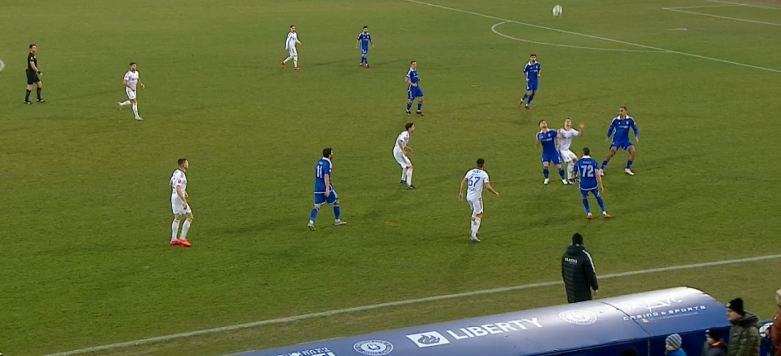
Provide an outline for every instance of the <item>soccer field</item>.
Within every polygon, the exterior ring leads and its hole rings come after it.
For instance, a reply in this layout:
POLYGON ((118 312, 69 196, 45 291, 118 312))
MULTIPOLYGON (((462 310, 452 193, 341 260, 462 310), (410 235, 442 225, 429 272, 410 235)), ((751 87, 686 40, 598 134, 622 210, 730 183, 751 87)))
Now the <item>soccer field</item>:
MULTIPOLYGON (((0 351, 7 355, 45 354, 290 316, 441 295, 560 280, 560 258, 575 230, 583 234, 599 275, 687 264, 781 254, 776 125, 781 109, 781 3, 771 0, 555 0, 498 0, 276 1, 140 0, 132 2, 60 0, 2 5, 0 12, 0 106, 0 224, 0 351), (588 145, 599 162, 608 154, 607 129, 619 106, 627 105, 641 132, 633 178, 622 174, 627 154, 619 151, 606 170, 604 200, 614 219, 586 221, 577 187, 561 185, 553 169, 551 185, 543 186, 539 149, 533 141, 539 119, 558 129, 567 115, 586 126, 584 137, 574 139, 573 152, 588 145), (189 236, 193 248, 169 247, 171 217, 168 178, 182 156, 190 160, 188 191, 195 217, 189 236), (326 146, 334 147, 333 183, 340 196, 344 226, 333 226, 331 207, 321 209, 314 233, 305 228, 312 203, 312 168, 326 146), (480 156, 500 197, 486 194, 480 244, 468 243, 470 207, 458 198, 459 182, 480 156), (417 126, 411 140, 417 190, 409 191, 398 183, 400 170, 391 153, 395 138, 411 118, 417 126), (29 43, 38 43, 46 104, 22 105, 25 58, 29 43), (116 102, 124 97, 121 78, 133 60, 147 88, 139 90, 139 110, 145 121, 135 122, 128 110, 117 111, 116 102), (412 59, 417 60, 426 102, 425 117, 406 117, 404 76, 412 59), (537 53, 543 68, 538 95, 530 111, 517 106, 525 85, 521 71, 530 53, 537 53), (292 23, 298 27, 301 72, 280 68, 286 31, 292 23), (354 37, 367 24, 376 45, 369 53, 370 70, 361 68, 354 37), (564 16, 552 17, 551 7, 561 3, 564 16)), ((118 355, 221 354, 454 319, 566 303, 563 286, 548 286, 362 311, 100 351, 118 355)), ((781 259, 604 279, 597 298, 683 285, 699 288, 724 302, 740 295, 763 320, 772 316, 774 291, 781 287, 781 259)))

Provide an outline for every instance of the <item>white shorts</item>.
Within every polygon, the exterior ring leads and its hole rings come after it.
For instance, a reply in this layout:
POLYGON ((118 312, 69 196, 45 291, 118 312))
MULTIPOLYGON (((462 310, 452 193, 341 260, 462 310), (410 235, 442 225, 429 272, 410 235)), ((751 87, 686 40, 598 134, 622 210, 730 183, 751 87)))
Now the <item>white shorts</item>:
POLYGON ((393 150, 393 155, 399 165, 403 168, 407 168, 411 166, 412 166, 412 164, 410 160, 403 152, 397 150, 393 150))
POLYGON ((185 215, 192 214, 192 212, 189 205, 188 204, 185 208, 184 204, 178 195, 172 195, 171 198, 171 205, 173 214, 176 215, 180 216, 185 215))
POLYGON ((482 214, 483 212, 483 208, 482 197, 477 197, 471 198, 467 197, 467 201, 472 209, 472 215, 474 216, 478 214, 482 214))
POLYGON ((574 160, 577 160, 577 155, 576 155, 570 150, 562 150, 558 153, 560 153, 560 157, 562 162, 570 162, 574 160))
POLYGON ((289 56, 292 58, 297 58, 297 50, 294 48, 290 49, 289 50, 289 56))
POLYGON ((126 92, 128 99, 133 100, 137 99, 136 98, 136 91, 135 91, 131 89, 126 87, 126 92))

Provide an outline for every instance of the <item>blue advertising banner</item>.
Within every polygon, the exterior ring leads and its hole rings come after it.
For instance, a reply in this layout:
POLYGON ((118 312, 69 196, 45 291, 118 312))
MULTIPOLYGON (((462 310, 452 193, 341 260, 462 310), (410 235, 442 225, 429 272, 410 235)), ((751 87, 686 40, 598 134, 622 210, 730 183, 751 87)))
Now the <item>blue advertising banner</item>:
POLYGON ((664 337, 676 332, 683 336, 685 349, 698 354, 704 340, 704 330, 711 328, 725 328, 729 326, 723 305, 703 292, 692 288, 680 287, 598 300, 434 324, 303 344, 264 351, 242 353, 242 356, 375 356, 391 355, 436 356, 474 355, 487 356, 531 355, 618 355, 624 349, 635 348, 639 355, 664 355, 664 337))

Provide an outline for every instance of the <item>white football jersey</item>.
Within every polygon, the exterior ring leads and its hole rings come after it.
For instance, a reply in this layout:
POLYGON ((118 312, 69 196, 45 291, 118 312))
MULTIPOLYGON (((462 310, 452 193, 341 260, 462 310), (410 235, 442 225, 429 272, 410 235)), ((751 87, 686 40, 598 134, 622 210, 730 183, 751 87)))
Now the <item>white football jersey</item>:
POLYGON ((295 46, 298 41, 297 34, 296 32, 289 32, 286 40, 285 49, 295 49, 295 46))
POLYGON ((484 170, 477 168, 471 170, 466 173, 465 178, 468 184, 467 194, 467 198, 470 199, 481 196, 483 188, 485 183, 489 183, 489 178, 488 174, 484 170))
POLYGON ((136 90, 138 81, 139 81, 139 73, 138 71, 132 72, 134 71, 129 71, 124 75, 124 80, 127 81, 128 85, 132 90, 136 90))
POLYGON ((572 128, 568 129, 562 128, 558 130, 559 151, 565 151, 570 150, 571 144, 574 137, 580 136, 580 132, 572 128))
POLYGON ((186 191, 187 184, 187 180, 186 176, 184 172, 178 169, 176 169, 173 174, 170 180, 170 184, 172 188, 172 195, 177 195, 176 188, 181 185, 183 191, 186 191))
POLYGON ((405 130, 399 134, 396 140, 394 148, 394 151, 399 152, 404 152, 403 149, 406 148, 409 142, 410 136, 409 132, 405 130), (398 145, 400 140, 403 144, 403 146, 398 145))

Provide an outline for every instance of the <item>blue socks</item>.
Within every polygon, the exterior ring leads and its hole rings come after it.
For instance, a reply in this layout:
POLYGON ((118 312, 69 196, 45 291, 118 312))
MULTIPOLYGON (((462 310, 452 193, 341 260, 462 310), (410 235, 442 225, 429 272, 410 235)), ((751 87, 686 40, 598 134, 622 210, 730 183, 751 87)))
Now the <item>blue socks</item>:
POLYGON ((335 204, 333 207, 334 214, 335 218, 335 220, 340 220, 340 206, 339 204, 335 204))
POLYGON ((310 214, 309 220, 312 222, 314 222, 317 216, 319 209, 320 208, 313 208, 310 214))
POLYGON ((587 214, 591 212, 587 196, 582 199, 582 202, 587 214))
POLYGON ((409 112, 412 106, 412 101, 409 101, 406 105, 406 111, 409 112))
POLYGON ((626 168, 631 170, 632 168, 633 162, 632 160, 628 160, 626 166, 626 168))
POLYGON ((596 195, 596 197, 598 204, 600 208, 603 213, 606 211, 604 206, 604 202, 600 195, 596 195))
POLYGON ((535 96, 533 93, 532 95, 528 96, 527 105, 531 105, 532 102, 535 96))
POLYGON ((361 59, 361 64, 368 64, 368 59, 366 54, 362 54, 361 59))
POLYGON ((422 102, 418 102, 417 108, 417 112, 421 112, 422 110, 423 104, 422 102))
POLYGON ((602 162, 601 169, 604 170, 608 164, 608 160, 605 160, 602 162))
POLYGON ((543 174, 545 179, 546 177, 546 180, 549 176, 549 169, 548 167, 544 167, 543 170, 543 174))
POLYGON ((559 168, 561 169, 559 169, 559 174, 561 178, 561 179, 565 179, 565 173, 564 169, 559 168))

